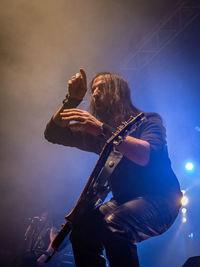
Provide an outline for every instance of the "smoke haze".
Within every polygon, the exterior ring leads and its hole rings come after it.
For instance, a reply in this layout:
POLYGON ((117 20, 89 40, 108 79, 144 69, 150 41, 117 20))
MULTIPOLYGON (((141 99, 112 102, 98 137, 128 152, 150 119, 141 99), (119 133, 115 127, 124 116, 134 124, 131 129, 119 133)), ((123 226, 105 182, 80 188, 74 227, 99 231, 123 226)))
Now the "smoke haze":
MULTIPOLYGON (((127 56, 134 51, 138 44, 176 5, 176 1, 137 0, 133 1, 123 0, 108 1, 78 0, 36 1, 16 0, 1 0, 0 19, 0 69, 1 75, 0 82, 1 90, 0 109, 1 127, 0 131, 1 143, 0 161, 1 165, 1 209, 2 213, 0 225, 3 249, 18 251, 18 245, 23 239, 23 234, 27 223, 25 218, 37 215, 43 210, 51 207, 54 212, 64 215, 72 209, 97 159, 96 155, 74 149, 50 144, 44 139, 43 134, 46 124, 60 104, 67 93, 67 80, 83 66, 88 74, 88 81, 97 71, 123 72, 122 65, 127 56)), ((198 80, 199 74, 197 66, 198 53, 191 53, 192 48, 195 52, 198 45, 184 45, 184 38, 191 41, 191 36, 187 32, 175 43, 169 45, 162 55, 158 58, 138 76, 134 73, 125 72, 125 76, 134 88, 132 95, 137 106, 148 109, 154 109, 167 117, 169 135, 171 144, 175 145, 173 139, 178 140, 174 147, 171 145, 172 158, 179 158, 178 150, 181 146, 179 134, 173 136, 170 132, 174 127, 172 116, 174 107, 181 112, 184 108, 182 103, 187 103, 191 112, 197 114, 197 90, 197 81, 189 89, 190 80, 182 77, 189 72, 183 70, 182 64, 188 63, 193 69, 193 80, 198 80), (187 93, 181 104, 173 103, 172 99, 177 99, 183 89, 187 93), (134 86, 144 79, 143 84, 147 88, 141 93, 141 88, 134 86), (185 51, 189 51, 187 59, 182 56, 185 51), (184 81, 188 82, 187 89, 184 81)), ((197 117, 190 123, 190 127, 200 126, 197 117)), ((187 31, 197 33, 197 26, 191 27, 187 31)), ((179 161, 175 159, 175 170, 179 170, 179 161)), ((196 138, 197 132, 195 132, 192 141, 196 144, 196 138)), ((185 122, 179 121, 181 128, 185 122)))

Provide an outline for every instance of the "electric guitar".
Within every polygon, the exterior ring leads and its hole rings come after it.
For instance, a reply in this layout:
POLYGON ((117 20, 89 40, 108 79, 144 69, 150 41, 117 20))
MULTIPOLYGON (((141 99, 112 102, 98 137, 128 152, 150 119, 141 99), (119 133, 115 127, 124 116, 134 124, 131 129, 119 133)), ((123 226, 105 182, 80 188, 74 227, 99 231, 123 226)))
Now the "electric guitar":
POLYGON ((101 152, 98 160, 84 188, 76 204, 72 210, 65 218, 66 222, 56 236, 53 241, 51 245, 53 249, 52 253, 45 262, 48 262, 59 248, 63 241, 66 237, 71 231, 74 223, 78 221, 80 217, 84 215, 88 210, 93 209, 102 204, 110 191, 109 183, 108 179, 110 178, 100 174, 103 173, 102 172, 109 155, 115 146, 119 145, 122 141, 142 123, 145 118, 144 113, 142 112, 135 117, 131 116, 129 120, 122 123, 109 139, 106 142, 101 152))

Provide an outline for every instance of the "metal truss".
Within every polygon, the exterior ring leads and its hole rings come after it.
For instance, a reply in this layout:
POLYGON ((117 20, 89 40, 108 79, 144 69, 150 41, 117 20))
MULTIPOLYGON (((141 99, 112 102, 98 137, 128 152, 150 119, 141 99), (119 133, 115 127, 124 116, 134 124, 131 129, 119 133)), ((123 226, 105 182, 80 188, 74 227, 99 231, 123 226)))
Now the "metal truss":
POLYGON ((179 1, 176 6, 176 7, 170 15, 162 21, 160 23, 153 32, 146 36, 146 38, 139 44, 134 53, 130 53, 125 60, 124 64, 121 68, 121 70, 133 70, 138 72, 151 62, 151 60, 159 54, 162 49, 163 49, 174 39, 189 25, 199 16, 200 12, 200 0, 189 0, 187 1, 179 1))

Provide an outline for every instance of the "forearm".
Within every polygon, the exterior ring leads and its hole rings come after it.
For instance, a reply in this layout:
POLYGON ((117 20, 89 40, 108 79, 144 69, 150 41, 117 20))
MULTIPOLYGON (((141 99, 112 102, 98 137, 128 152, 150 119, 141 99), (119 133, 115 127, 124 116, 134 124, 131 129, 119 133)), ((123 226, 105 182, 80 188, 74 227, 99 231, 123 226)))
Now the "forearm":
POLYGON ((130 160, 137 164, 141 166, 144 166, 148 164, 150 157, 150 144, 146 141, 129 136, 127 136, 125 140, 119 145, 117 147, 118 150, 126 157, 130 160))
POLYGON ((67 109, 76 108, 80 103, 84 97, 87 90, 87 83, 86 74, 83 68, 80 68, 80 73, 76 73, 69 81, 68 79, 68 95, 67 93, 65 100, 64 98, 63 104, 54 114, 52 118, 55 123, 59 126, 62 127, 66 127, 66 123, 61 119, 60 113, 65 109, 67 109))
MULTIPOLYGON (((117 146, 117 150, 118 150, 126 157, 130 160, 139 165, 144 166, 148 164, 150 157, 150 144, 146 141, 132 137, 133 136, 127 136, 125 140, 119 145, 117 146)), ((112 132, 115 132, 115 129, 104 123, 103 126, 103 131, 102 133, 105 137, 107 140, 112 134, 112 132)))
POLYGON ((63 110, 64 109, 70 109, 76 107, 81 101, 82 100, 73 99, 69 97, 68 98, 68 94, 65 99, 64 98, 63 103, 59 108, 53 115, 51 119, 48 123, 45 130, 44 135, 46 139, 50 142, 59 144, 68 145, 69 140, 71 136, 70 129, 68 128, 66 123, 61 118, 60 114, 63 110), (66 144, 64 143, 67 142, 66 144))
POLYGON ((64 100, 62 105, 59 108, 53 115, 52 118, 55 123, 59 126, 62 127, 66 127, 66 123, 62 120, 60 114, 64 109, 68 109, 75 108, 80 104, 81 100, 73 98, 67 96, 65 100, 64 100))

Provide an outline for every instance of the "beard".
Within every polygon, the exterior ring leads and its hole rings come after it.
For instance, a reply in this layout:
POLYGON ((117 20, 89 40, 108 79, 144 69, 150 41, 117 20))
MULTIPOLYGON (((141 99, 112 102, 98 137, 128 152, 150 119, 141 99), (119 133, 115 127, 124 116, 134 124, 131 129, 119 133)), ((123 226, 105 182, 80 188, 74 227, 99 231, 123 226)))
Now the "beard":
POLYGON ((120 103, 115 103, 114 101, 110 101, 110 103, 106 103, 97 98, 92 100, 90 104, 90 110, 91 114, 95 116, 96 118, 102 122, 107 124, 113 127, 118 127, 122 122, 126 120, 126 116, 123 111, 122 106, 121 107, 120 103))
POLYGON ((101 107, 95 106, 95 115, 100 121, 109 125, 115 128, 119 126, 124 120, 124 118, 122 114, 115 111, 117 110, 114 107, 113 109, 110 107, 103 108, 101 105, 101 107))

